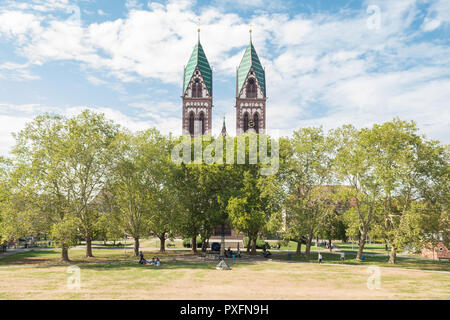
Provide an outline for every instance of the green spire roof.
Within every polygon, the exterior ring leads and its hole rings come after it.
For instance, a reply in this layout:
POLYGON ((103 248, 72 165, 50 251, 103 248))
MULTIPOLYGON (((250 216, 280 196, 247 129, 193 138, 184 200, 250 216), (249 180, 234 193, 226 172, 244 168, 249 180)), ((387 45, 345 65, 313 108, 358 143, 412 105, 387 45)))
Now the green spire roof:
POLYGON ((196 68, 198 67, 200 71, 204 81, 211 96, 212 96, 212 70, 207 59, 199 40, 192 53, 184 72, 184 85, 183 92, 185 92, 193 75, 196 68))
POLYGON ((252 66, 258 80, 260 86, 263 92, 264 96, 266 96, 265 74, 265 70, 262 66, 251 40, 250 39, 250 43, 247 48, 238 69, 237 74, 237 80, 238 90, 237 95, 241 92, 243 86, 249 72, 252 66))

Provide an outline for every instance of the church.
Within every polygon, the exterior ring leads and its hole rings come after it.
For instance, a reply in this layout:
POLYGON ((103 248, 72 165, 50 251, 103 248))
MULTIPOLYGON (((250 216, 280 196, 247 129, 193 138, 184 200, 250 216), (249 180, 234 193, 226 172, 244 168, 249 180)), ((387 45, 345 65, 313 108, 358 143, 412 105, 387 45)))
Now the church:
MULTIPOLYGON (((182 101, 183 105, 182 114, 182 131, 183 135, 199 136, 198 135, 212 134, 213 89, 213 76, 211 67, 201 44, 199 35, 198 41, 194 48, 187 65, 184 69, 184 73, 182 87, 182 101)), ((250 40, 236 73, 236 134, 238 135, 251 131, 262 134, 266 133, 266 86, 265 71, 260 61, 252 42, 251 33, 250 29, 250 40)), ((226 135, 225 121, 222 130, 222 135, 226 135)))
MULTIPOLYGON (((201 44, 199 34, 197 43, 184 70, 182 89, 182 131, 183 135, 197 136, 211 134, 212 130, 213 88, 213 76, 211 67, 201 44)), ((250 40, 236 72, 236 135, 248 132, 266 134, 266 83, 265 72, 254 47, 251 36, 252 30, 250 30, 250 40)), ((223 224, 214 231, 211 237, 211 241, 218 240, 223 234, 227 240, 227 246, 235 247, 238 243, 242 243, 243 235, 238 233, 227 224, 223 224)), ((221 134, 225 136, 227 134, 224 120, 221 134)))

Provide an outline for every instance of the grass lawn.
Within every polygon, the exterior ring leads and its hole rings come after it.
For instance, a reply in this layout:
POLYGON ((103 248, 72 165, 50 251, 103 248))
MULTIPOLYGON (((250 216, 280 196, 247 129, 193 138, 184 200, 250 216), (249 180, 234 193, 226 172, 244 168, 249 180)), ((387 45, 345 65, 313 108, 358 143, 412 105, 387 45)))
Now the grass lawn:
MULTIPOLYGON (((297 248, 297 242, 291 241, 289 241, 288 245, 284 245, 280 246, 280 250, 293 251, 295 251, 297 248)), ((277 240, 270 240, 266 241, 272 246, 272 249, 275 249, 278 242, 277 240)), ((306 248, 306 245, 304 244, 303 243, 301 249, 303 253, 306 248)), ((317 250, 318 248, 317 246, 313 245, 311 246, 311 250, 317 250)))
MULTIPOLYGON (((425 270, 444 271, 450 272, 450 262, 446 261, 432 260, 428 259, 397 257, 396 265, 388 264, 388 256, 374 255, 366 255, 363 261, 356 260, 356 253, 346 253, 344 263, 347 265, 359 265, 363 266, 376 265, 382 267, 400 268, 425 270)), ((291 254, 290 259, 289 258, 288 253, 281 253, 275 252, 272 255, 273 260, 308 262, 317 262, 318 256, 318 252, 313 252, 308 259, 303 255, 291 254)), ((321 252, 323 259, 322 263, 341 264, 340 257, 340 253, 330 253, 324 250, 321 252)))
MULTIPOLYGON (((273 253, 273 260, 249 259, 242 259, 231 265, 232 271, 221 271, 215 269, 216 262, 207 262, 185 251, 171 251, 164 254, 153 252, 144 252, 147 258, 157 255, 163 260, 160 268, 139 265, 131 255, 124 256, 123 250, 94 250, 95 258, 84 259, 85 251, 79 248, 70 250, 71 263, 80 267, 81 289, 69 289, 67 285, 68 273, 67 264, 60 265, 60 253, 58 249, 38 250, 6 256, 0 259, 0 299, 450 299, 450 273, 443 273, 401 269, 394 267, 381 269, 381 285, 379 289, 368 289, 367 282, 369 277, 368 266, 372 265, 387 266, 386 262, 368 256, 366 261, 360 264, 348 257, 345 265, 338 265, 339 255, 323 253, 325 262, 331 262, 336 264, 298 263, 302 262, 315 261, 315 254, 309 259, 293 255, 291 260, 287 261, 287 253, 273 253)), ((417 268, 450 271, 449 263, 399 258, 399 268, 417 268)))
MULTIPOLYGON (((366 243, 364 247, 364 252, 367 253, 379 253, 386 254, 390 251, 390 247, 388 247, 388 251, 385 250, 385 245, 383 244, 370 243, 366 243)), ((349 252, 357 252, 358 250, 358 244, 354 243, 352 247, 352 243, 335 243, 335 244, 339 250, 349 252)))

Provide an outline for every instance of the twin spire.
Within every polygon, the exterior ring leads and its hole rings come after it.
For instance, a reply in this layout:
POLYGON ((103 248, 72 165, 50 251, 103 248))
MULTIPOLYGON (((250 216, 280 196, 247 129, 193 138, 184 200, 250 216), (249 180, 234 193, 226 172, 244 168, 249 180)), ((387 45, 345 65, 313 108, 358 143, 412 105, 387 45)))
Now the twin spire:
MULTIPOLYGON (((198 68, 208 89, 210 96, 212 96, 212 69, 205 54, 200 41, 200 27, 198 30, 198 41, 195 46, 187 65, 184 70, 183 93, 185 93, 196 69, 198 68)), ((266 94, 265 89, 265 71, 260 61, 252 42, 252 29, 249 30, 250 37, 250 41, 239 66, 237 72, 237 95, 241 91, 247 76, 251 68, 253 68, 264 95, 266 94)))
MULTIPOLYGON (((212 70, 201 44, 200 37, 200 27, 198 30, 198 40, 190 57, 188 63, 184 69, 183 84, 183 134, 189 134, 193 136, 198 132, 201 134, 210 133, 212 125, 213 89, 212 70), (195 128, 202 128, 196 131, 195 128)), ((266 86, 265 71, 260 61, 252 42, 252 31, 250 28, 249 33, 250 40, 237 70, 236 79, 236 130, 237 134, 246 132, 250 129, 254 129, 257 133, 265 131, 265 118, 266 86)), ((225 123, 224 119, 221 135, 227 135, 225 123)))

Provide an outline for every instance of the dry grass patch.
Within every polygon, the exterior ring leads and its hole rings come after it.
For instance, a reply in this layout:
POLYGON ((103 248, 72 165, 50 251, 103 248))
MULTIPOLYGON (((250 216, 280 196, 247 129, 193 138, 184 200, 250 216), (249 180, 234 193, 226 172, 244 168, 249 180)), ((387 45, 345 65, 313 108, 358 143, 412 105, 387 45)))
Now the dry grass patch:
POLYGON ((266 261, 234 265, 231 271, 217 271, 213 263, 179 261, 165 259, 161 268, 142 266, 134 262, 81 265, 81 290, 69 290, 66 285, 68 276, 67 267, 13 268, 0 268, 0 298, 5 299, 413 299, 450 299, 450 274, 419 271, 400 270, 395 268, 381 268, 381 289, 371 291, 367 286, 367 267, 357 266, 342 266, 266 261))

